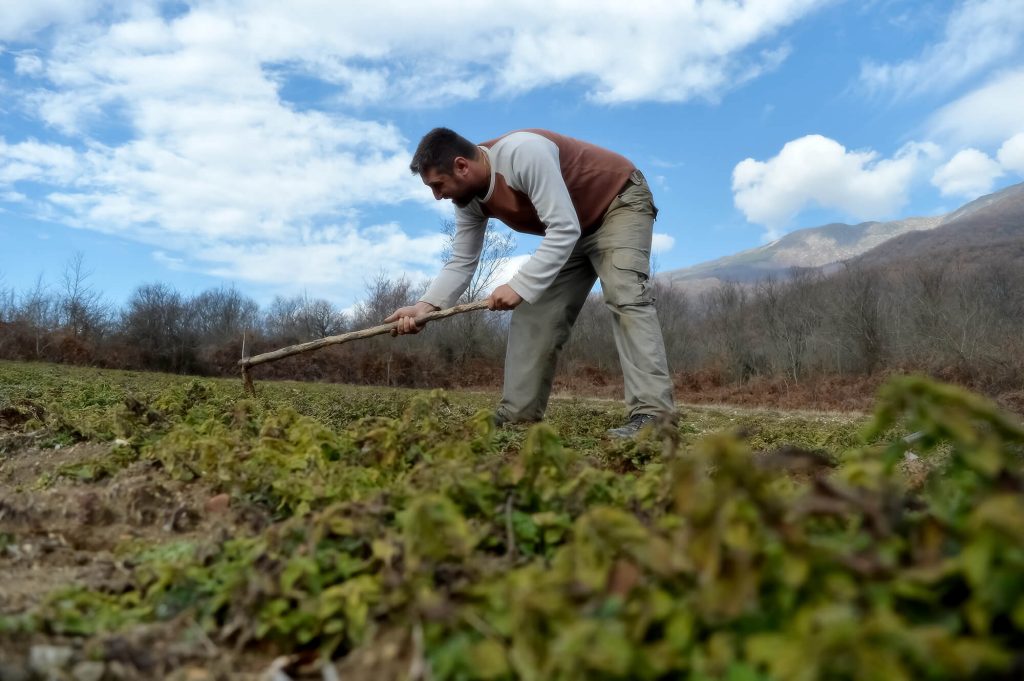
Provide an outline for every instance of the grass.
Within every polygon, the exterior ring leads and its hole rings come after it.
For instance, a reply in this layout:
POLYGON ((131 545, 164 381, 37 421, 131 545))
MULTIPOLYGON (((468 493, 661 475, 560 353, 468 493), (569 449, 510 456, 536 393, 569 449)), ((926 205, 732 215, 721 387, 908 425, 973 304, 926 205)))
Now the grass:
MULTIPOLYGON (((154 625, 184 622, 212 645, 256 653, 292 652, 334 661, 342 678, 408 678, 410 669, 429 669, 436 679, 671 679, 965 678, 1013 672, 1024 642, 1024 428, 983 398, 913 376, 888 384, 873 415, 684 405, 678 427, 658 426, 634 441, 609 441, 604 432, 626 416, 615 402, 573 398, 554 399, 545 424, 495 430, 488 420, 497 395, 260 381, 256 399, 245 399, 240 381, 0 362, 0 486, 4 468, 54 448, 86 443, 101 450, 85 459, 55 462, 35 483, 46 494, 127 496, 133 504, 168 499, 148 515, 160 520, 133 539, 115 538, 105 548, 133 566, 117 583, 85 580, 38 595, 32 606, 0 613, 0 628, 16 645, 30 635, 88 642, 154 625), (226 524, 204 519, 189 535, 174 529, 178 520, 205 517, 200 501, 220 493, 232 499, 226 524), (904 461, 909 431, 921 434, 912 446, 921 458, 913 468, 904 461)), ((0 526, 1 551, 16 557, 18 546, 49 520, 41 515, 35 525, 0 526)), ((100 537, 99 529, 82 525, 75 531, 100 537)))

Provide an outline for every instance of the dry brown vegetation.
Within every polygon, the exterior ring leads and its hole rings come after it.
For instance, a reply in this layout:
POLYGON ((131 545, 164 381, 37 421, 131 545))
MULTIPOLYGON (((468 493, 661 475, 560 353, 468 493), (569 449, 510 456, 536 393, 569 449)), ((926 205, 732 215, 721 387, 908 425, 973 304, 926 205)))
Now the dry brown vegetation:
MULTIPOLYGON (((848 265, 830 275, 805 271, 753 285, 727 284, 696 296, 659 285, 657 306, 681 402, 727 402, 809 408, 866 408, 880 384, 890 375, 917 371, 994 396, 1009 408, 1020 409, 1024 372, 1024 263, 1003 258, 979 259, 973 250, 970 260, 912 260, 882 265, 848 265)), ((234 375, 244 342, 248 355, 380 323, 393 309, 415 301, 421 291, 405 280, 381 276, 368 284, 364 300, 348 315, 327 301, 306 296, 279 297, 263 308, 235 288, 211 289, 189 298, 160 283, 139 286, 119 310, 88 286, 88 273, 76 258, 56 287, 41 282, 29 291, 0 290, 0 358, 51 361, 114 368, 143 369, 216 376, 234 375)), ((381 337, 259 367, 258 377, 408 387, 495 388, 501 381, 507 314, 481 312, 435 323, 416 337, 381 337)), ((622 390, 608 312, 597 293, 586 302, 562 356, 558 390, 616 398, 622 390)), ((489 287, 477 281, 467 297, 484 295, 489 287)))

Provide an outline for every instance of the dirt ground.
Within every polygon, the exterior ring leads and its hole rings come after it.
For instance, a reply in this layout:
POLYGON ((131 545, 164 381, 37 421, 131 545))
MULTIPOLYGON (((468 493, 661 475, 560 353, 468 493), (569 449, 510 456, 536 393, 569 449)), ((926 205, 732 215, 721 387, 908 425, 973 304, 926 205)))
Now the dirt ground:
MULTIPOLYGON (((31 437, 0 431, 0 614, 25 613, 62 586, 82 585, 108 593, 121 593, 127 586, 134 566, 126 556, 130 548, 249 531, 267 521, 255 509, 234 504, 224 495, 213 495, 200 483, 183 484, 167 478, 144 462, 135 463, 111 477, 94 481, 79 481, 65 474, 111 454, 112 446, 83 443, 61 448, 38 448, 31 437)), ((272 678, 263 674, 273 665, 273 656, 225 649, 213 642, 191 621, 173 621, 132 629, 130 634, 99 636, 88 639, 41 634, 26 636, 0 634, 0 681, 26 681, 30 679, 71 679, 78 681, 169 678, 182 680, 272 678)))

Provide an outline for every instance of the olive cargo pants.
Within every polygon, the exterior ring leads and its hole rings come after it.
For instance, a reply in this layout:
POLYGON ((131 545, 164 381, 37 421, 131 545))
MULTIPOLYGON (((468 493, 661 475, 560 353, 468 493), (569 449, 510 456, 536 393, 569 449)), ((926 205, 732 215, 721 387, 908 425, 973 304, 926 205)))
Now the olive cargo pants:
POLYGON ((512 422, 541 420, 547 407, 559 352, 568 340, 572 326, 596 280, 600 279, 605 303, 612 313, 612 328, 624 379, 626 405, 630 415, 670 413, 674 411, 671 379, 668 371, 666 353, 649 280, 653 223, 657 213, 651 192, 641 173, 635 171, 626 187, 608 208, 599 229, 580 238, 569 258, 549 288, 532 304, 523 302, 513 312, 510 324, 504 373, 503 395, 496 412, 499 417, 512 422))

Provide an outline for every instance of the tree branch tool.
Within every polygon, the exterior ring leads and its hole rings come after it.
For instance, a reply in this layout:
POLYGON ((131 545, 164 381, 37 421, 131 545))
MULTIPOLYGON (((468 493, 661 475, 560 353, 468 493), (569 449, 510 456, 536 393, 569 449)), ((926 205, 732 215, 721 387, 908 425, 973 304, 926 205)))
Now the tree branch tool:
MULTIPOLYGON (((238 362, 244 383, 245 393, 255 396, 255 389, 250 371, 252 367, 294 355, 319 349, 325 347, 385 334, 393 331, 399 322, 395 321, 385 324, 361 330, 323 338, 316 340, 289 346, 273 351, 264 353, 251 357, 244 357, 238 362)), ((468 312, 487 309, 489 304, 486 299, 424 314, 415 319, 418 326, 424 323, 441 319, 468 312)))

